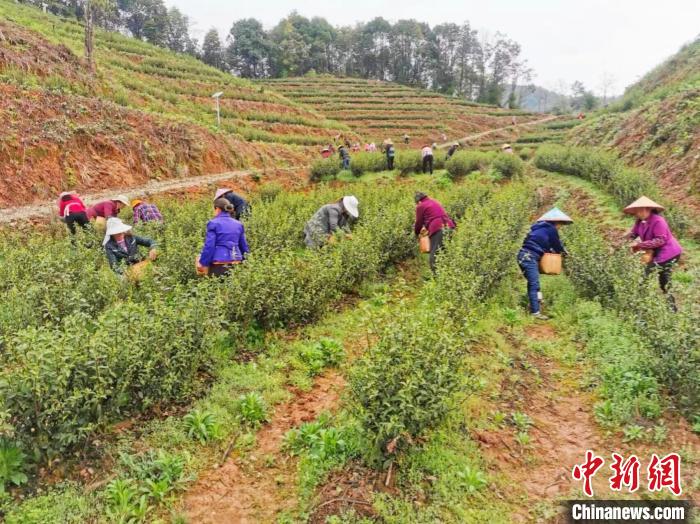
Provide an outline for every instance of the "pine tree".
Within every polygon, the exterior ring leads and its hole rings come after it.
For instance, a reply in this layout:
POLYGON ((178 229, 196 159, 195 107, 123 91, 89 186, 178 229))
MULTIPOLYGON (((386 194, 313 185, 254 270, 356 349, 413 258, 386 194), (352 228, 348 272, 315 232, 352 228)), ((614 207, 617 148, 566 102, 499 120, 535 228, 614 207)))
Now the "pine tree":
POLYGON ((202 60, 207 64, 220 69, 225 69, 223 50, 221 40, 218 32, 214 27, 208 31, 204 37, 202 45, 202 60))

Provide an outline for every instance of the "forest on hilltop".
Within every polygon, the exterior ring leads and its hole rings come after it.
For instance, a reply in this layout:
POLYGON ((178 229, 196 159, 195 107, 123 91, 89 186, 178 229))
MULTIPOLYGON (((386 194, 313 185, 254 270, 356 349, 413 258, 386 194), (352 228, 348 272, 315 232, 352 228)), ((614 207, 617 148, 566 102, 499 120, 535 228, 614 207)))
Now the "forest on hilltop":
MULTIPOLYGON (((200 46, 189 30, 190 20, 175 7, 167 8, 162 0, 102 0, 92 4, 95 23, 104 29, 120 32, 146 42, 200 58, 207 64, 246 78, 276 78, 321 73, 388 81, 425 88, 483 103, 500 104, 505 92, 513 92, 514 86, 530 81, 530 71, 519 44, 501 33, 496 33, 491 37, 480 33, 467 22, 462 24, 446 23, 433 26, 416 20, 402 20, 392 23, 381 17, 351 26, 335 27, 322 17, 307 18, 293 12, 268 31, 257 19, 242 19, 234 22, 223 40, 216 29, 208 30, 200 46)), ((81 0, 23 0, 28 4, 46 8, 51 13, 84 21, 85 16, 85 2, 81 0)), ((513 97, 506 102, 513 108, 517 103, 513 97)))

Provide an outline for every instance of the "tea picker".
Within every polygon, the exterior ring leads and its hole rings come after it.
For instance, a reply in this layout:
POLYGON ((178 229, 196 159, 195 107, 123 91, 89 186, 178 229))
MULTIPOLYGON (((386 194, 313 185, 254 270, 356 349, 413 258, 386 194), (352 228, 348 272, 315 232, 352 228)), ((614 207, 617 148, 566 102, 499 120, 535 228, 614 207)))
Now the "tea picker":
POLYGON ((224 198, 230 202, 234 208, 232 216, 237 220, 241 220, 241 217, 245 216, 246 213, 250 212, 250 204, 240 195, 227 188, 217 188, 214 198, 215 201, 220 198, 224 198))
POLYGON ((350 220, 359 218, 359 200, 354 196, 350 195, 343 197, 336 202, 322 206, 316 212, 306 224, 304 228, 304 240, 307 247, 312 248, 318 248, 328 242, 332 242, 336 232, 340 231, 344 231, 346 235, 350 233, 350 220))
POLYGON ((430 252, 430 268, 435 273, 435 264, 436 254, 442 249, 445 235, 445 230, 451 230, 455 228, 455 223, 446 212, 441 204, 436 200, 430 198, 425 193, 417 192, 414 197, 416 204, 416 217, 414 225, 414 232, 420 243, 421 247, 421 252, 430 252), (424 242, 427 236, 428 242, 424 242))
POLYGON ((150 261, 157 259, 156 242, 150 238, 137 236, 132 233, 132 227, 116 217, 107 219, 106 230, 103 245, 107 259, 112 270, 118 274, 126 276, 135 280, 140 279, 150 261), (148 260, 143 257, 139 251, 139 246, 149 247, 148 260))
POLYGON ((634 226, 624 237, 628 240, 638 240, 630 247, 634 253, 642 253, 641 260, 646 266, 646 273, 658 272, 660 289, 667 297, 672 310, 676 310, 675 299, 670 293, 671 276, 673 269, 680 259, 682 253, 682 249, 679 243, 672 233, 664 217, 660 214, 665 208, 645 196, 642 196, 624 209, 625 213, 634 215, 636 219, 634 226))
POLYGON ((547 274, 559 274, 561 270, 561 256, 567 252, 561 242, 558 230, 562 225, 570 224, 574 221, 559 209, 555 207, 540 217, 531 227, 517 256, 517 262, 527 282, 527 289, 530 311, 534 319, 543 320, 549 319, 541 311, 541 304, 542 296, 540 288, 540 273, 547 274))
POLYGON ((129 201, 125 195, 118 195, 110 199, 99 202, 86 209, 87 217, 91 220, 95 220, 95 224, 99 230, 103 231, 107 221, 112 217, 117 217, 122 209, 130 205, 129 201))
POLYGON ((214 202, 214 210, 215 216, 207 224, 204 245, 196 263, 197 272, 208 275, 220 277, 225 276, 235 266, 242 263, 249 249, 245 235, 245 230, 243 224, 235 218, 235 207, 227 198, 219 197, 214 202))

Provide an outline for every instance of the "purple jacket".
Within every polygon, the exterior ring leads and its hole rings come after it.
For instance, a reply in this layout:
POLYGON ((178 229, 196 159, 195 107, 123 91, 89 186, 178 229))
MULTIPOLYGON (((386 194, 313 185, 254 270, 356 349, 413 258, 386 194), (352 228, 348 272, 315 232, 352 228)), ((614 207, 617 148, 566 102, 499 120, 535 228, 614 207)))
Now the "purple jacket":
POLYGON ((654 249, 654 263, 663 263, 681 254, 682 248, 671 232, 665 219, 660 214, 653 214, 645 221, 637 220, 628 236, 633 239, 638 237, 641 241, 637 246, 641 249, 654 249))
POLYGON ((453 220, 449 217, 440 203, 427 197, 421 200, 416 207, 416 219, 414 227, 415 234, 418 235, 423 227, 427 229, 430 237, 444 227, 452 229, 456 226, 453 220))
POLYGON ((243 260, 243 254, 249 252, 249 248, 246 241, 243 224, 225 212, 221 212, 208 222, 204 246, 200 255, 200 264, 203 266, 209 266, 216 262, 220 263, 224 263, 243 260))

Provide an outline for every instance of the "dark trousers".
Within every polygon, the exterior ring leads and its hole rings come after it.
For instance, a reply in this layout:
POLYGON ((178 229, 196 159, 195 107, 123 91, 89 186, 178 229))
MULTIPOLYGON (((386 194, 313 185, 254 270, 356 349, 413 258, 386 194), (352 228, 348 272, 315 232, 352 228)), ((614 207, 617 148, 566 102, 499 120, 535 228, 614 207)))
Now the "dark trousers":
POLYGON ((436 264, 436 255, 443 247, 444 240, 445 236, 445 229, 441 229, 429 237, 430 243, 429 262, 431 270, 434 273, 436 269, 435 262, 436 264))
POLYGON ((208 276, 222 277, 226 276, 234 265, 235 264, 212 264, 209 268, 208 276))
POLYGON ((345 170, 349 169, 350 167, 350 158, 348 157, 343 157, 342 160, 342 169, 345 170))
POLYGON ((78 212, 74 213, 69 213, 64 219, 64 220, 71 234, 75 235, 76 231, 75 224, 78 224, 84 230, 88 228, 90 223, 86 213, 84 212, 78 212))
POLYGON ((422 164, 422 172, 425 173, 429 167, 429 169, 430 174, 433 174, 433 155, 425 155, 427 156, 423 157, 422 164))
POLYGON ((527 291, 531 314, 540 312, 540 302, 538 296, 540 289, 539 258, 533 253, 522 248, 517 255, 517 261, 522 273, 527 281, 527 291))
POLYGON ((680 254, 662 263, 655 263, 653 262, 647 265, 646 270, 646 274, 649 275, 654 272, 658 272, 659 285, 663 293, 666 294, 670 306, 675 312, 677 309, 674 296, 670 293, 672 273, 673 269, 680 259, 680 254))
POLYGON ((393 170, 394 168, 394 158, 393 156, 391 157, 387 157, 387 164, 388 170, 393 170))

